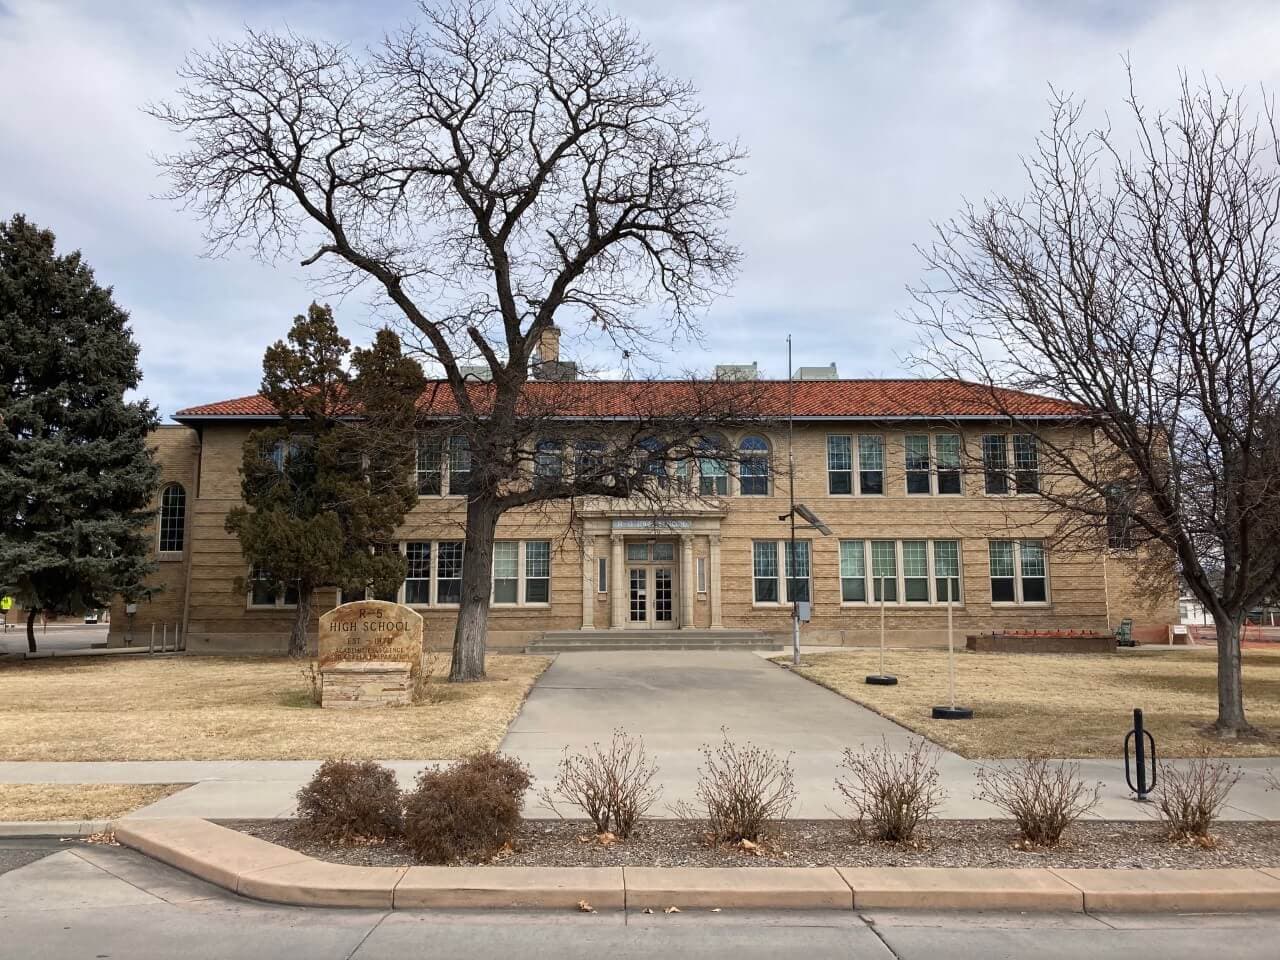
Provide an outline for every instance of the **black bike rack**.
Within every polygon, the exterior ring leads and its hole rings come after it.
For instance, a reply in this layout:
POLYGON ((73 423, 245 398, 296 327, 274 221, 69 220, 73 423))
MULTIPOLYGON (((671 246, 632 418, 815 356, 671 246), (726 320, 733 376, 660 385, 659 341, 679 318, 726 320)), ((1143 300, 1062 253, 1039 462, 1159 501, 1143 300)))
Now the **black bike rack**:
POLYGON ((1142 710, 1136 707, 1133 711, 1134 727, 1126 736, 1124 742, 1125 775, 1128 786, 1136 795, 1136 801, 1144 802, 1148 799, 1148 795, 1155 787, 1157 778, 1156 747, 1154 737, 1144 727, 1142 710), (1134 746, 1134 769, 1131 770, 1130 745, 1134 746), (1131 773, 1136 772, 1137 780, 1136 786, 1131 773), (1150 778, 1148 782, 1148 749, 1150 778))

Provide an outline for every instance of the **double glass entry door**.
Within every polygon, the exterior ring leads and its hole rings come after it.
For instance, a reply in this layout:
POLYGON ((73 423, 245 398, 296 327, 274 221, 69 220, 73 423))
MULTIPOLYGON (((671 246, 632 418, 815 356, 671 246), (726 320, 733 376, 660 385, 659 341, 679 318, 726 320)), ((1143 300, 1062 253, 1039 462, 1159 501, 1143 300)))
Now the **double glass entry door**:
POLYGON ((627 544, 628 626, 634 628, 669 628, 675 626, 675 571, 674 562, 674 544, 657 542, 652 544, 644 543, 627 544))

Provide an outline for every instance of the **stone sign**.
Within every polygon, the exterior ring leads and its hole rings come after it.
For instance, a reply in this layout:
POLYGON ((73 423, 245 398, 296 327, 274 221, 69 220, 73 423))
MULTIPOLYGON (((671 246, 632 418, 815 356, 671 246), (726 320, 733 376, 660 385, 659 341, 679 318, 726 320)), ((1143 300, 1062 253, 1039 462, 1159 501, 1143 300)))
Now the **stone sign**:
POLYGON ((321 667, 340 662, 397 661, 409 663, 414 673, 420 668, 423 654, 423 618, 419 613, 394 602, 367 600, 343 604, 321 615, 319 619, 319 660, 321 667))

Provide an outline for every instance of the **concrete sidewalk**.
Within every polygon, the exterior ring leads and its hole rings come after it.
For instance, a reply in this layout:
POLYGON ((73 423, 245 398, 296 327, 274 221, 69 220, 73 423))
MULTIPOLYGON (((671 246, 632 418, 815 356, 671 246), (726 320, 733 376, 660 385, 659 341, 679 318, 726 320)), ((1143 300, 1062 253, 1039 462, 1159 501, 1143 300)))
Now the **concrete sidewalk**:
MULTIPOLYGON (((916 735, 869 710, 748 652, 638 652, 561 654, 538 681, 500 748, 530 765, 537 781, 526 799, 529 817, 554 816, 536 797, 542 785, 552 780, 564 751, 607 740, 616 726, 643 737, 649 753, 657 760, 664 793, 650 815, 670 818, 674 804, 694 802, 701 743, 719 743, 722 725, 734 739, 791 755, 798 795, 793 818, 831 818, 839 810, 833 785, 844 748, 885 742, 900 751, 917 739, 916 735)), ((193 783, 191 787, 131 814, 135 817, 269 818, 292 815, 296 792, 310 777, 320 761, 142 761, 86 763, 0 762, 0 783, 193 783)), ((1280 792, 1266 790, 1262 779, 1268 768, 1280 768, 1280 759, 1232 760, 1245 774, 1232 793, 1225 820, 1280 820, 1280 792)), ((944 751, 938 767, 948 796, 939 815, 945 818, 997 818, 999 810, 973 798, 982 764, 944 751)), ((1155 816, 1154 805, 1134 803, 1125 784, 1122 759, 1080 761, 1082 776, 1103 782, 1103 799, 1093 816, 1101 819, 1138 820, 1155 816)), ((433 761, 389 761, 404 786, 433 761)))

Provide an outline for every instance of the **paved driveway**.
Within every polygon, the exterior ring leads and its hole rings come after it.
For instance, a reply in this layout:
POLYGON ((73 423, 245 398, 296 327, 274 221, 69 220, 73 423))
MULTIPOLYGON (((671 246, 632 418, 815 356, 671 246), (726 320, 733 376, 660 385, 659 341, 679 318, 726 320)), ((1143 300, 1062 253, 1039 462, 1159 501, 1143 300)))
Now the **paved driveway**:
MULTIPOLYGON (((843 749, 887 738, 895 750, 905 749, 914 735, 877 714, 747 652, 562 653, 540 679, 501 747, 529 763, 540 782, 553 777, 566 744, 576 748, 608 739, 615 726, 644 737, 647 750, 657 758, 665 793, 653 815, 671 815, 664 805, 675 800, 692 800, 702 743, 719 741, 722 726, 735 741, 745 740, 792 756, 799 794, 795 817, 829 817, 835 801, 832 784, 843 749)), ((968 771, 969 763, 949 753, 944 760, 968 771)), ((549 811, 535 804, 529 812, 541 816, 549 811)))

